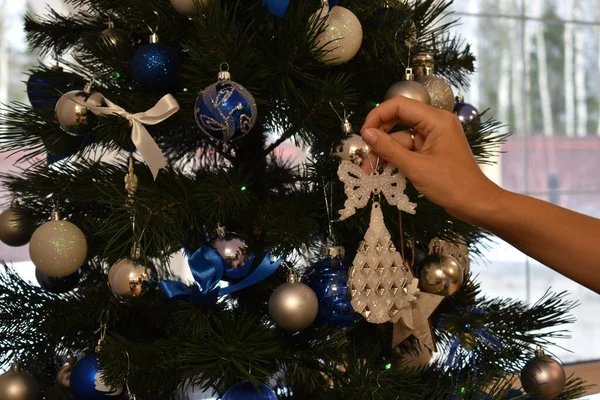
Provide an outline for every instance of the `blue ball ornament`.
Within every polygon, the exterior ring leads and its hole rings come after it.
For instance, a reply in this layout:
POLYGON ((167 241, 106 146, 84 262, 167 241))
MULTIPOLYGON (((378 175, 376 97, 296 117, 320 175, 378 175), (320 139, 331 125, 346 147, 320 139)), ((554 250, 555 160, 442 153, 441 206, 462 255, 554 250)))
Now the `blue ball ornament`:
POLYGON ((351 265, 344 258, 344 252, 343 247, 335 246, 331 246, 326 249, 327 256, 319 260, 309 268, 307 273, 304 279, 304 283, 310 287, 315 293, 319 302, 318 313, 316 323, 321 326, 326 325, 335 329, 345 329, 350 327, 363 318, 352 308, 350 295, 347 283, 348 279, 348 271, 351 265))
POLYGON ((64 72, 60 66, 55 66, 48 70, 42 70, 33 72, 28 79, 26 86, 28 98, 33 108, 39 110, 53 110, 57 102, 62 94, 81 87, 86 83, 83 79, 74 74, 64 72))
POLYGON ((195 106, 195 115, 196 121, 202 132, 211 137, 220 140, 225 141, 238 139, 249 133, 257 120, 257 108, 255 100, 251 93, 241 85, 231 80, 229 72, 221 70, 218 81, 212 84, 199 93, 195 106))
POLYGON ((453 113, 456 114, 463 125, 473 121, 477 124, 479 121, 479 115, 480 117, 479 111, 475 107, 468 103, 465 103, 463 96, 459 94, 460 95, 456 97, 456 101, 453 113))
POLYGON ((165 44, 158 42, 158 36, 152 35, 149 43, 139 48, 132 59, 131 65, 133 78, 144 87, 151 90, 162 91, 172 89, 178 80, 180 69, 180 62, 176 51, 165 44))
POLYGON ((235 385, 228 389, 224 395, 221 400, 278 400, 278 398, 274 391, 264 384, 257 387, 254 387, 251 383, 247 382, 242 382, 242 383, 235 385))
POLYGON ((102 379, 102 372, 99 366, 99 362, 97 353, 92 353, 79 360, 73 367, 70 379, 70 390, 76 400, 98 400, 115 399, 120 398, 123 392, 123 388, 113 388, 105 384, 102 379))

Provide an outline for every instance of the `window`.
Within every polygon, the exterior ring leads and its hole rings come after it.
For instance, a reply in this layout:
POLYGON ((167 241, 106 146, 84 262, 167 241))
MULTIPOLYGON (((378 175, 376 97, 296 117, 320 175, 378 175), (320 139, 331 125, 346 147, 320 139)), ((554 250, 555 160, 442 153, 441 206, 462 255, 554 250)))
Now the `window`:
MULTIPOLYGON (((600 217, 600 177, 596 172, 600 166, 600 96, 597 90, 600 77, 600 2, 593 0, 457 0, 452 9, 461 20, 456 30, 472 47, 478 62, 470 87, 464 90, 465 100, 482 110, 490 107, 490 114, 506 124, 513 135, 501 149, 505 152, 498 159, 498 165, 485 171, 506 189, 533 196, 585 214, 600 217)), ((572 332, 572 339, 556 342, 573 352, 554 348, 554 353, 566 363, 600 359, 600 323, 595 316, 600 306, 600 296, 527 257, 504 242, 498 241, 485 255, 489 262, 477 261, 473 269, 479 276, 485 295, 518 298, 534 303, 549 287, 554 291, 568 290, 581 304, 574 312, 578 322, 568 327, 572 332)))

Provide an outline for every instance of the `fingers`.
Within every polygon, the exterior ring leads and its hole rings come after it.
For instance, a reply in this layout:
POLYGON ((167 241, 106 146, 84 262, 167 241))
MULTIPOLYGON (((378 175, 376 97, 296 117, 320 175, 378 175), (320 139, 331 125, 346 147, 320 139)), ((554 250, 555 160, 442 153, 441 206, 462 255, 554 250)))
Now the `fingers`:
POLYGON ((420 150, 423 146, 424 142, 424 138, 421 136, 414 133, 410 131, 399 131, 401 132, 396 132, 389 134, 391 136, 405 148, 409 150, 416 151, 420 150))
POLYGON ((409 150, 412 146, 412 140, 409 133, 403 132, 396 133, 401 135, 397 135, 402 141, 396 140, 396 138, 378 129, 371 128, 363 131, 362 135, 363 139, 369 146, 372 151, 382 158, 388 161, 408 175, 412 166, 420 155, 409 150), (408 143, 406 139, 408 137, 408 143))
MULTIPOLYGON (((371 128, 390 128, 398 122, 411 126, 417 127, 428 124, 436 120, 436 116, 439 110, 415 100, 402 96, 397 96, 382 103, 368 114, 362 127, 362 131, 371 128)), ((419 129, 418 133, 425 136, 428 132, 427 130, 419 129)))

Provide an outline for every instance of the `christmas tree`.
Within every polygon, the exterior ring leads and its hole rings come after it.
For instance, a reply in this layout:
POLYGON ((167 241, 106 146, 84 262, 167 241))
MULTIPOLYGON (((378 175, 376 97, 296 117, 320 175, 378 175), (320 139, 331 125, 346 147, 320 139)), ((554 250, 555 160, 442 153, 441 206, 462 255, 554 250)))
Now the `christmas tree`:
POLYGON ((455 103, 452 87, 466 87, 475 62, 468 45, 450 32, 456 21, 446 15, 451 2, 441 0, 300 1, 199 0, 68 0, 75 11, 67 16, 49 9, 46 16, 27 15, 25 25, 31 49, 56 59, 29 72, 27 91, 31 105, 13 102, 3 108, 0 143, 4 152, 18 152, 27 166, 19 175, 5 175, 2 182, 18 201, 0 216, 0 239, 11 245, 29 244, 39 286, 22 280, 9 265, 0 277, 0 365, 21 364, 0 377, 1 399, 98 399, 102 398, 177 399, 192 387, 224 399, 481 399, 527 398, 514 380, 519 374, 527 394, 539 399, 572 399, 583 395, 586 386, 577 377, 565 377, 559 362, 534 350, 551 348, 552 339, 563 336, 574 304, 561 293, 550 292, 531 307, 519 301, 486 298, 469 272, 469 257, 479 257, 478 245, 489 234, 454 218, 422 196, 391 166, 371 165, 373 174, 365 172, 373 161, 355 128, 380 101, 398 94, 458 113, 476 160, 486 164, 506 137, 499 122, 460 99, 455 103), (193 278, 186 280, 172 273, 172 254, 186 253, 193 278), (280 148, 291 142, 308 156, 295 163, 280 148))

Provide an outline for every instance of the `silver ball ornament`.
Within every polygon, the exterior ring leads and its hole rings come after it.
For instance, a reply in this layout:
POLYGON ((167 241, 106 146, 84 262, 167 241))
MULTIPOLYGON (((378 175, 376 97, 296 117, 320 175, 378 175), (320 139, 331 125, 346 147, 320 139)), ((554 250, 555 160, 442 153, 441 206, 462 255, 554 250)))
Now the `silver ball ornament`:
POLYGON ((365 160, 367 160, 369 152, 369 146, 364 141, 360 135, 352 134, 347 138, 338 146, 334 149, 333 155, 343 160, 352 162, 357 165, 362 166, 365 160))
POLYGON ((443 79, 433 75, 425 75, 417 78, 417 82, 421 83, 429 94, 432 106, 438 108, 451 112, 454 110, 455 102, 454 94, 450 85, 443 79))
POLYGON ((108 275, 108 282, 113 295, 121 299, 136 297, 144 293, 153 288, 156 284, 156 280, 154 274, 147 268, 138 262, 130 258, 124 258, 113 265, 110 269, 108 275))
POLYGON ((208 0, 170 0, 171 4, 176 11, 182 15, 191 16, 195 15, 197 13, 197 9, 195 4, 196 2, 202 7, 206 6, 208 0))
POLYGON ((544 351, 540 349, 536 351, 536 356, 532 359, 528 361, 522 370, 520 377, 523 388, 527 393, 530 396, 540 400, 551 400, 556 398, 563 392, 566 382, 566 374, 561 364, 552 358, 545 355, 544 351))
POLYGON ((288 282, 281 285, 271 294, 269 301, 269 314, 278 327, 294 332, 307 328, 316 318, 318 311, 318 300, 313 290, 306 285, 298 281, 296 274, 290 274, 288 278, 288 282))
POLYGON ((28 243, 31 236, 30 232, 19 218, 18 213, 18 203, 14 200, 9 208, 1 213, 0 214, 0 240, 7 245, 15 247, 22 246, 28 243))
POLYGON ((68 92, 61 96, 56 105, 55 111, 58 122, 63 131, 74 136, 81 136, 89 133, 95 128, 98 123, 98 117, 88 107, 99 107, 103 105, 103 98, 101 94, 97 93, 90 93, 89 86, 84 90, 76 90, 68 92))
POLYGON ((414 81, 409 80, 405 80, 396 83, 390 87, 387 91, 384 96, 384 100, 388 100, 394 97, 398 96, 402 96, 410 98, 418 101, 425 104, 430 105, 431 103, 431 98, 429 93, 422 84, 414 81))
POLYGON ((231 269, 231 268, 235 269, 244 266, 248 259, 251 253, 244 237, 236 233, 230 232, 221 232, 213 241, 210 245, 211 248, 221 255, 221 257, 225 260, 226 268, 231 269))
POLYGON ((421 290, 428 293, 449 296, 459 290, 463 283, 464 277, 464 273, 462 267, 454 257, 447 255, 434 253, 427 256, 421 263, 418 268, 419 274, 419 281, 421 290))
POLYGON ((323 63, 333 65, 344 63, 353 58, 359 50, 362 43, 363 35, 362 25, 356 15, 346 8, 341 6, 337 6, 330 9, 328 6, 324 6, 311 17, 310 21, 320 21, 325 19, 325 30, 316 38, 315 47, 325 51, 320 58, 323 63))
POLYGON ((53 277, 65 277, 70 275, 77 271, 85 261, 87 254, 87 243, 86 238, 82 231, 74 224, 70 222, 62 220, 57 212, 53 212, 52 220, 45 223, 36 229, 31 238, 29 249, 30 258, 38 270, 44 274, 53 277))
POLYGON ((38 400, 40 397, 40 391, 39 386, 34 378, 29 374, 21 370, 18 363, 14 363, 9 371, 1 375, 0 376, 0 399, 5 400, 38 400))
POLYGON ((77 363, 77 358, 73 357, 74 356, 69 356, 68 360, 58 371, 56 377, 56 382, 58 386, 65 388, 70 388, 70 381, 71 373, 73 366, 77 363))

